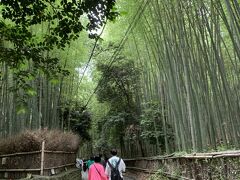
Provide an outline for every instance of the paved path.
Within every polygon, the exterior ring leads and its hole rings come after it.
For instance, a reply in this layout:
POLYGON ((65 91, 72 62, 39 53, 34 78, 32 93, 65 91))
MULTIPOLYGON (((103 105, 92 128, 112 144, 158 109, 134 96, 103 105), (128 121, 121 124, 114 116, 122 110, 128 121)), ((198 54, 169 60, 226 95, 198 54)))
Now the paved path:
POLYGON ((136 180, 136 179, 129 177, 125 176, 124 179, 125 180, 136 180))
POLYGON ((86 171, 87 172, 82 171, 82 180, 88 180, 88 172, 86 171))
MULTIPOLYGON (((86 172, 82 171, 82 180, 88 180, 88 174, 86 170, 86 172)), ((126 176, 125 175, 124 180, 136 180, 136 179, 126 176)))

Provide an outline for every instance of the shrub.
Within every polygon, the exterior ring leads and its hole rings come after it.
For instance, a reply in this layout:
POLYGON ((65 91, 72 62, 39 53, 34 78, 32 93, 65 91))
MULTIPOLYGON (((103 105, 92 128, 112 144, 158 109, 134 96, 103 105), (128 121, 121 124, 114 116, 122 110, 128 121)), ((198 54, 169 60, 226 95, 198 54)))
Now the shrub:
POLYGON ((56 151, 60 151, 75 152, 78 150, 79 146, 80 138, 76 135, 70 132, 65 133, 61 131, 57 130, 49 130, 43 129, 45 130, 40 130, 32 131, 28 130, 18 135, 3 139, 0 140, 0 155, 4 154, 8 154, 20 152, 29 152, 34 151, 41 150, 41 145, 42 141, 45 141, 45 149, 47 150, 56 151))

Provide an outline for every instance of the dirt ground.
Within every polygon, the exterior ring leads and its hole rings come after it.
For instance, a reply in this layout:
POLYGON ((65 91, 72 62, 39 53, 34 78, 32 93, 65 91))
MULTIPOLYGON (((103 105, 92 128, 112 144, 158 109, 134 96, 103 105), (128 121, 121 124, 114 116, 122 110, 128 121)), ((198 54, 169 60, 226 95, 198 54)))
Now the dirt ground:
MULTIPOLYGON (((137 178, 138 177, 135 178, 136 177, 132 174, 125 174, 124 176, 124 180, 142 180, 137 178), (133 176, 134 178, 131 177, 133 176)), ((82 171, 82 180, 88 180, 88 175, 87 171, 85 172, 82 171)), ((147 179, 142 179, 145 180, 147 179)))
POLYGON ((133 179, 131 180, 146 180, 152 175, 149 174, 136 172, 138 173, 135 172, 132 172, 128 171, 125 176, 126 177, 131 177, 131 179, 129 179, 129 180, 133 179))

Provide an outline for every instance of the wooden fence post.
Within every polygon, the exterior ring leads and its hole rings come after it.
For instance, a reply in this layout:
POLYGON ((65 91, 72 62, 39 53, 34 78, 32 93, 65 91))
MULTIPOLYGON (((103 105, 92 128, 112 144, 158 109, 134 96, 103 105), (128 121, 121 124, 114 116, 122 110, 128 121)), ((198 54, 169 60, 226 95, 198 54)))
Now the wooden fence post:
POLYGON ((42 176, 44 172, 44 155, 45 145, 45 141, 42 142, 41 156, 41 166, 40 170, 41 168, 40 175, 42 176))

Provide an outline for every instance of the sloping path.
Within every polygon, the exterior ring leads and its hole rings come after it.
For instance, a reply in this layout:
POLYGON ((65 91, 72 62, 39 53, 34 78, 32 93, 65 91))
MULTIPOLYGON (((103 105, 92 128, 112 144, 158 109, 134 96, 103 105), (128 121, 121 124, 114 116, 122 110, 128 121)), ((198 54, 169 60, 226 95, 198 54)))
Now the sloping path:
POLYGON ((82 180, 88 180, 88 172, 87 171, 83 172, 85 171, 82 171, 82 180))
POLYGON ((124 176, 124 180, 137 180, 135 178, 127 177, 129 176, 124 176))
MULTIPOLYGON (((82 171, 82 180, 88 180, 88 174, 86 170, 86 172, 82 171)), ((124 176, 124 180, 136 180, 136 179, 126 176, 124 176)))

